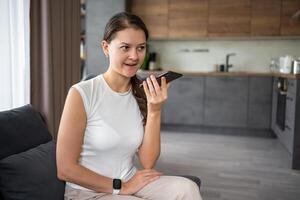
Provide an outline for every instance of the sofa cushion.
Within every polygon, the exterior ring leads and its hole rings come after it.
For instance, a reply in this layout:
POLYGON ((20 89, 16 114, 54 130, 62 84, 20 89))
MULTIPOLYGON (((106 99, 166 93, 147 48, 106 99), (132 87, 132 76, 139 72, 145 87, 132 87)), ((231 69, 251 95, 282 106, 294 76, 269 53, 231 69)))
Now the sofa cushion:
POLYGON ((19 153, 47 142, 51 140, 52 138, 39 112, 34 109, 31 105, 27 105, 14 109, 0 112, 0 138, 1 136, 0 145, 0 159, 4 158, 13 154, 19 153))
POLYGON ((54 141, 50 141, 50 142, 43 144, 24 152, 10 156, 5 158, 0 161, 0 188, 3 198, 6 199, 22 200, 26 199, 35 200, 59 200, 64 198, 64 190, 65 184, 57 178, 56 161, 56 145, 54 141))

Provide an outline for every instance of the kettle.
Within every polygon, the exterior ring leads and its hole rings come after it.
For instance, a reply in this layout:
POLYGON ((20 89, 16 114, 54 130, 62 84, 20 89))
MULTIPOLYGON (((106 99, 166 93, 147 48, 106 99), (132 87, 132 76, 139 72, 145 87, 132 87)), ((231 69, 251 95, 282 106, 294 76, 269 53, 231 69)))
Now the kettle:
POLYGON ((293 57, 289 55, 285 55, 287 56, 280 57, 279 60, 279 64, 280 66, 279 71, 282 73, 288 74, 292 72, 292 65, 293 57))

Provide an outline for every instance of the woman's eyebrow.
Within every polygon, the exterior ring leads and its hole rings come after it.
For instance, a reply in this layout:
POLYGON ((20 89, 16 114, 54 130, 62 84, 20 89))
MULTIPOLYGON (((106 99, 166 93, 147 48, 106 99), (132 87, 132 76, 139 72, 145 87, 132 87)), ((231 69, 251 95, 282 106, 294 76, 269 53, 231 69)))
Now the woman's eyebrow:
MULTIPOLYGON (((121 45, 128 45, 128 46, 132 44, 130 44, 125 42, 121 42, 121 45)), ((146 45, 146 42, 145 42, 138 44, 138 46, 142 45, 146 45)))
POLYGON ((119 43, 122 45, 130 45, 130 44, 123 42, 119 43))

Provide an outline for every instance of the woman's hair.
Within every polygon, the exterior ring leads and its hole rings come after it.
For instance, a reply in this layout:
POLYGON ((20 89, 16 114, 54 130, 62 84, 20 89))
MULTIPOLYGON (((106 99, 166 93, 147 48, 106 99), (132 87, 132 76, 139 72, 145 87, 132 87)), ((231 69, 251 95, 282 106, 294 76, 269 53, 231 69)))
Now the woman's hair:
MULTIPOLYGON (((118 32, 127 28, 133 28, 142 30, 145 34, 146 41, 148 38, 148 31, 145 24, 144 23, 141 19, 141 18, 137 16, 127 12, 122 12, 117 14, 110 18, 110 19, 106 25, 104 32, 103 39, 109 43, 114 39, 117 33, 118 32)), ((147 101, 146 96, 144 92, 143 87, 139 87, 140 82, 136 75, 132 77, 131 78, 132 92, 138 104, 140 110, 143 117, 143 122, 144 126, 146 124, 147 114, 147 101)))

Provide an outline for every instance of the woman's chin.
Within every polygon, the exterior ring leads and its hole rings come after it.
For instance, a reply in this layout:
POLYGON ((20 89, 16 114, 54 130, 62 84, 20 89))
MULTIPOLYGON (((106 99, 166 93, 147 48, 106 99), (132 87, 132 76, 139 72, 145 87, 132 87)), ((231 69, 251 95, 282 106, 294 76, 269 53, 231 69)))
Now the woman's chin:
POLYGON ((136 74, 139 68, 133 67, 125 67, 127 68, 123 70, 123 74, 127 77, 131 78, 132 77, 136 74))

